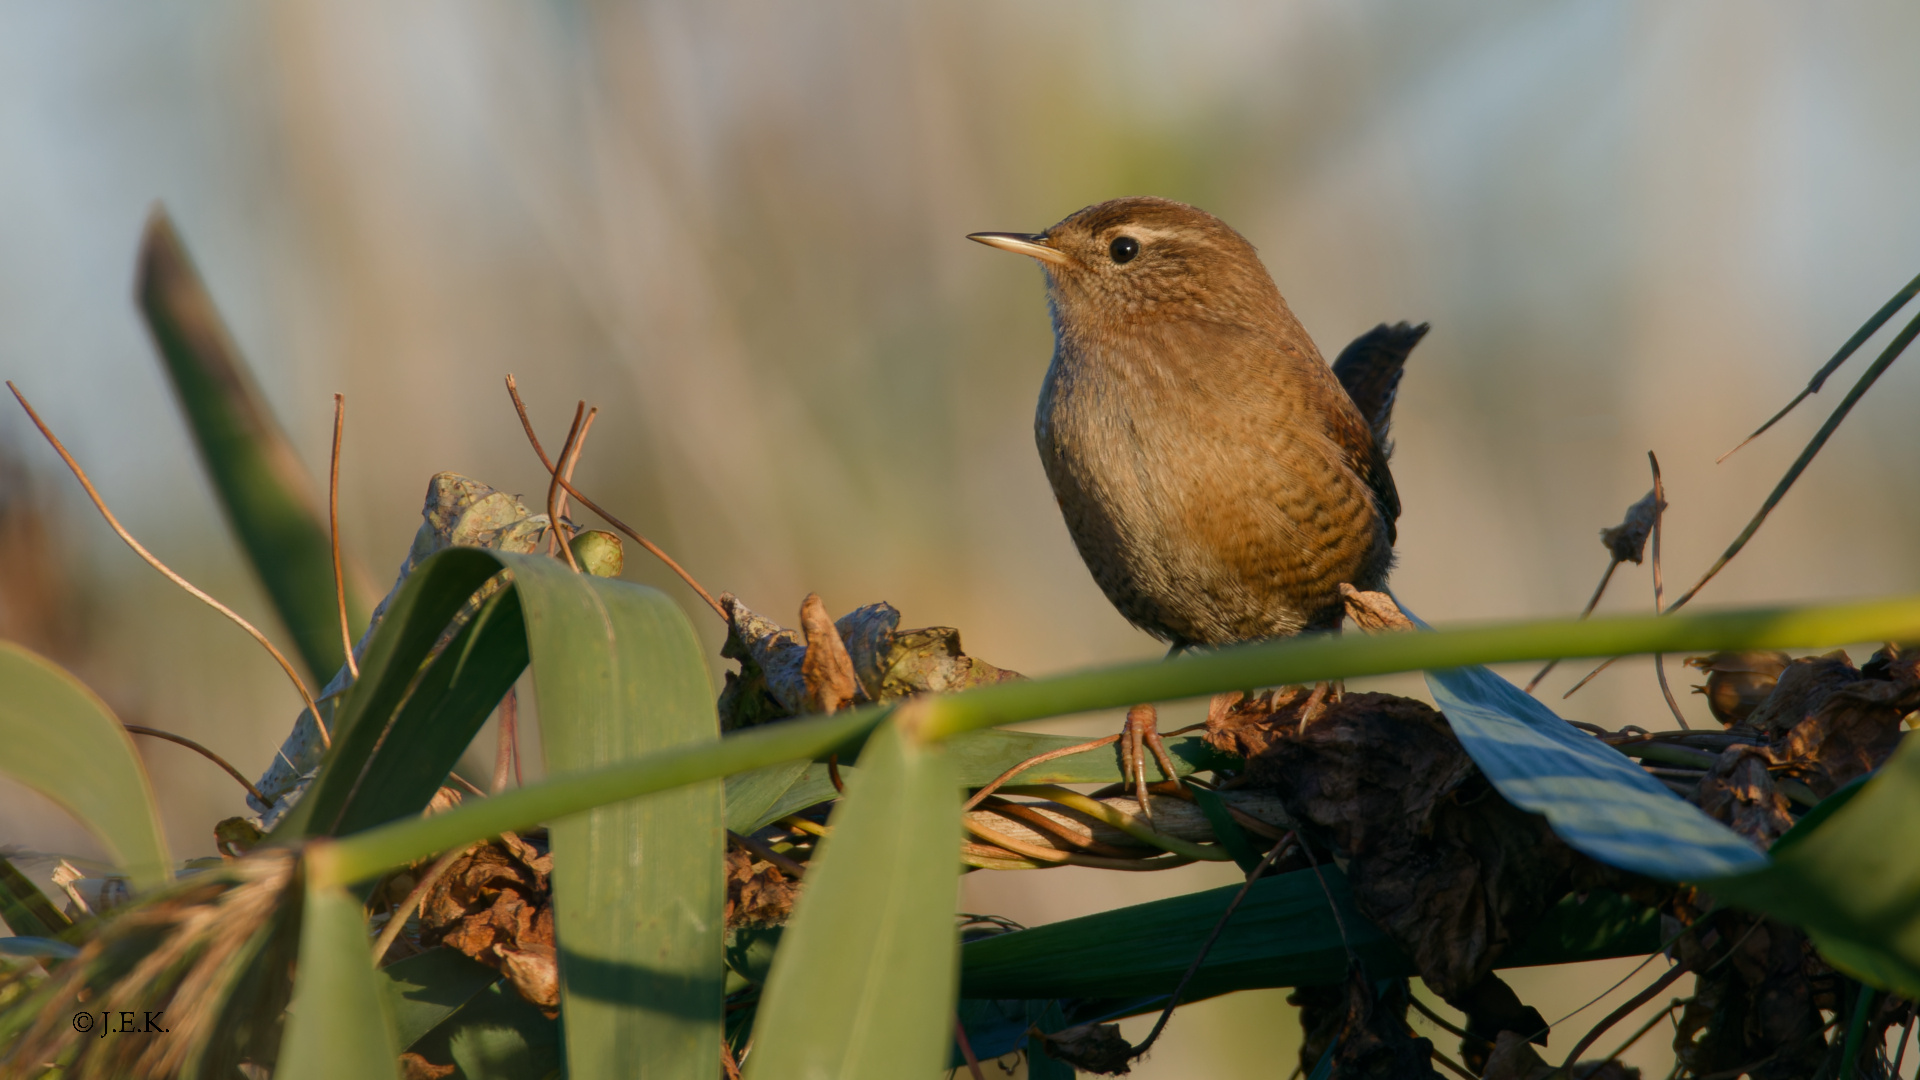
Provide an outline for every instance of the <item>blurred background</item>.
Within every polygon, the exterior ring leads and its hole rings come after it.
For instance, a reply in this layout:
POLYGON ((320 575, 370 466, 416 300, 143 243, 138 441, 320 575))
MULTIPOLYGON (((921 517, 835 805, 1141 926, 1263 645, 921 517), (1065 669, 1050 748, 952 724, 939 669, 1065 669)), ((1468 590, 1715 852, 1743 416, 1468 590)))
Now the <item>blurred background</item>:
MULTIPOLYGON (((970 230, 1038 230, 1093 201, 1148 192, 1202 205, 1246 233, 1326 354, 1382 319, 1431 321, 1399 396, 1395 469, 1403 499, 1396 592, 1432 622, 1577 612, 1606 564, 1595 534, 1649 489, 1646 452, 1658 452, 1667 479, 1667 588, 1689 585, 1739 529, 1865 361, 1759 443, 1714 466, 1920 266, 1920 68, 1911 61, 1920 8, 1903 4, 1247 2, 699 3, 355 3, 10 5, 0 11, 0 363, 69 444, 130 528, 174 567, 274 631, 269 609, 225 528, 129 297, 138 230, 156 199, 168 207, 289 434, 323 479, 334 391, 349 403, 341 505, 347 550, 383 592, 414 531, 428 476, 451 469, 513 491, 545 490, 500 384, 514 372, 549 443, 559 443, 576 398, 600 406, 580 485, 675 554, 707 585, 791 622, 809 589, 837 613, 884 598, 912 625, 961 626, 969 651, 1031 675, 1161 654, 1108 608, 1069 543, 1033 451, 1030 415, 1052 342, 1036 267, 963 240, 970 230)), ((20 415, 0 409, 0 631, 79 670, 123 716, 206 741, 257 775, 299 708, 281 676, 240 634, 141 566, 106 530, 20 415)), ((1703 604, 1827 599, 1920 588, 1920 356, 1889 372, 1703 604)), ((1296 1035, 1279 991, 1186 1009, 1137 1076, 1269 1076, 1296 1035)), ((1129 875, 1068 871, 968 876, 962 906, 1037 923, 1227 881, 1221 872, 1129 875)), ((178 854, 212 854, 211 822, 243 811, 238 786, 179 747, 143 743, 178 854)), ((1575 719, 1670 728, 1648 662, 1620 664, 1560 708, 1575 719)), ((97 849, 49 803, 0 785, 0 845, 83 857, 97 849)), ((1629 972, 1632 963, 1516 974, 1521 995, 1556 1020, 1629 972)), ((716 650, 723 628, 638 550, 627 575, 672 591, 716 650)), ((1602 610, 1648 610, 1648 569, 1627 567, 1602 610)), ((1555 1029, 1562 1049, 1637 984, 1555 1029)), ((1662 1072, 1671 1059, 1658 1032, 1627 1060, 1662 1072)), ((1554 701, 1586 668, 1568 664, 1542 689, 1554 701)), ((1118 721, 1102 715, 1055 726, 1104 733, 1118 721)))

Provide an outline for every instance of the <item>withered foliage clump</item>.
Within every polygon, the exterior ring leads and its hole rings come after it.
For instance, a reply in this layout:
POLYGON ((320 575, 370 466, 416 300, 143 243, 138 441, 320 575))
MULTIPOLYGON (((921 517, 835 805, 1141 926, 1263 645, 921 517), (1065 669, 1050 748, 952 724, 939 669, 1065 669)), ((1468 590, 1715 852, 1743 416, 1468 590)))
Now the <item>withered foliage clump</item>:
MULTIPOLYGON (((1461 747, 1442 715, 1420 701, 1383 694, 1348 694, 1302 724, 1300 694, 1282 692, 1245 700, 1210 719, 1206 738, 1214 748, 1246 758, 1245 786, 1273 792, 1312 835, 1344 859, 1356 905, 1405 951, 1429 986, 1469 1017, 1469 1030, 1485 1039, 1468 1056, 1481 1059, 1500 1029, 1543 1034, 1546 1022, 1517 999, 1491 971, 1503 953, 1528 935, 1545 912, 1576 885, 1576 866, 1593 876, 1590 865, 1552 834, 1544 819, 1520 810, 1498 796, 1461 747)), ((1338 1008, 1351 1012, 1343 996, 1338 1008)))
MULTIPOLYGON (((1715 908, 1711 896, 1622 874, 1573 852, 1537 817, 1508 804, 1481 775, 1440 714, 1419 701, 1382 694, 1353 694, 1320 708, 1297 688, 1243 699, 1211 711, 1206 738, 1215 749, 1245 758, 1239 785, 1276 794, 1310 840, 1344 863, 1357 907, 1400 945, 1427 985, 1469 1018, 1461 1056, 1475 1074, 1505 1080, 1541 1080, 1554 1071, 1528 1044, 1545 1044, 1546 1022, 1491 971, 1505 952, 1527 937, 1548 909, 1568 893, 1608 887, 1660 908, 1674 934, 1673 955, 1697 983, 1678 1020, 1675 1051, 1689 1075, 1746 1074, 1758 1080, 1782 1080, 1841 1072, 1841 1042, 1828 1018, 1849 1008, 1842 982, 1799 930, 1767 918, 1715 908)), ((1703 692, 1727 731, 1608 736, 1616 746, 1673 746, 1659 761, 1665 782, 1764 849, 1794 825, 1794 802, 1809 805, 1880 766, 1900 743, 1903 719, 1920 707, 1920 652, 1887 647, 1858 669, 1843 652, 1793 661, 1781 654, 1719 654, 1690 661, 1709 674, 1703 692)), ((1302 988, 1293 995, 1306 1030, 1300 1065, 1310 1071, 1328 1046, 1374 1046, 1381 1062, 1412 1051, 1402 1003, 1396 1008, 1350 986, 1302 988)), ((1903 1002, 1878 1008, 1863 1046, 1878 1047, 1888 1025, 1906 1020, 1911 1006, 1903 1002)), ((1418 1052, 1418 1063, 1386 1072, 1342 1058, 1335 1075, 1423 1075, 1428 1057, 1418 1052)), ((1627 1076, 1617 1062, 1587 1062, 1573 1068, 1574 1076, 1627 1076)))
POLYGON ((454 861, 432 886, 420 907, 420 939, 422 946, 445 945, 505 974, 521 997, 556 1017, 559 1001, 551 885, 552 857, 542 846, 511 832, 476 846, 454 861))
MULTIPOLYGON (((1698 785, 1693 800, 1709 813, 1766 847, 1793 825, 1783 785, 1798 782, 1820 799, 1881 765, 1899 744, 1903 719, 1920 705, 1920 651, 1888 646, 1857 669, 1843 651, 1778 664, 1770 687, 1763 666, 1737 656, 1701 658, 1710 680, 1722 670, 1740 670, 1747 686, 1765 687, 1767 693, 1743 712, 1728 709, 1729 732, 1752 740, 1723 750, 1698 785)), ((1720 911, 1701 932, 1681 937, 1676 947, 1681 962, 1697 973, 1695 993, 1680 1015, 1674 1047, 1682 1066, 1696 1076, 1737 1070, 1758 1080, 1787 1080, 1819 1074, 1842 1075, 1842 1043, 1823 1016, 1850 1008, 1839 975, 1821 958, 1804 933, 1784 923, 1737 911, 1720 911)), ((1672 895, 1665 909, 1684 925, 1705 924, 1713 899, 1685 888, 1672 895)), ((1885 1002, 1869 1019, 1863 1047, 1880 1047, 1888 1027, 1908 1017, 1908 1004, 1885 1002)))
POLYGON ((1433 1043, 1412 1033, 1407 1021, 1408 1003, 1405 981, 1393 981, 1379 992, 1360 964, 1354 963, 1344 984, 1297 988, 1286 1000, 1299 1008, 1304 1038, 1299 1053, 1300 1071, 1312 1076, 1321 1059, 1331 1050, 1330 1076, 1366 1080, 1422 1080, 1439 1075, 1432 1066, 1433 1043))
POLYGON ((737 849, 730 849, 727 854, 726 877, 725 924, 728 930, 784 925, 789 919, 800 885, 774 866, 737 849))
POLYGON ((955 691, 1021 677, 963 652, 958 629, 943 626, 899 631, 900 612, 885 602, 864 606, 829 624, 815 596, 802 608, 802 631, 790 630, 754 612, 729 594, 720 599, 729 619, 729 632, 721 655, 739 662, 740 671, 728 673, 718 706, 723 730, 733 730, 804 714, 831 711, 849 702, 888 702, 917 693, 955 691), (813 664, 809 666, 810 646, 817 640, 826 647, 812 651, 813 664))

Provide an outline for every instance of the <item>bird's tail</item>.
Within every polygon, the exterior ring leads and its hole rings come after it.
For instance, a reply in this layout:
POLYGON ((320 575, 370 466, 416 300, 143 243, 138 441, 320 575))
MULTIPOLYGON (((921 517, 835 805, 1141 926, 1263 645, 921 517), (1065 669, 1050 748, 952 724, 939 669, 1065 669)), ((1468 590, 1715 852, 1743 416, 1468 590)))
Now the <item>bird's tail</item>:
POLYGON ((1429 330, 1429 324, 1380 324, 1349 344, 1332 365, 1333 372, 1371 428, 1376 445, 1385 453, 1390 452, 1389 431, 1392 410, 1408 354, 1429 330))

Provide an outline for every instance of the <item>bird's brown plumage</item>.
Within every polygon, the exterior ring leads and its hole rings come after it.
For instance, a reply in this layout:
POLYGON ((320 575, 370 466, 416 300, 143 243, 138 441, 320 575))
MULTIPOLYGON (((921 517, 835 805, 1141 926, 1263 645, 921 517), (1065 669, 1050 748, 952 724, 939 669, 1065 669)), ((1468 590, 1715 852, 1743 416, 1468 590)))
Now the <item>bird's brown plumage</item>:
POLYGON ((1379 590, 1390 570, 1398 500, 1386 462, 1385 430, 1400 365, 1424 328, 1389 328, 1349 366, 1372 411, 1363 414, 1288 308, 1250 244, 1222 221, 1199 209, 1162 199, 1137 196, 1088 207, 1039 235, 977 234, 977 239, 1042 259, 1057 342, 1035 417, 1039 452, 1071 535, 1104 593, 1133 624, 1175 645, 1212 645, 1336 626, 1341 608, 1340 583, 1379 590))

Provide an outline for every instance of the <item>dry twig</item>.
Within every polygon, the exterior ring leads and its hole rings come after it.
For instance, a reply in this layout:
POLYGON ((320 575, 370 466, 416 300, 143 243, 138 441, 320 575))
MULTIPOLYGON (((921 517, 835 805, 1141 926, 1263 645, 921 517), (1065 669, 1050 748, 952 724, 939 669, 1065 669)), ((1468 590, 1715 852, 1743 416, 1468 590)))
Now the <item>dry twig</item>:
MULTIPOLYGON (((727 617, 724 607, 681 566, 668 554, 572 486, 569 480, 562 476, 558 485, 575 499, 632 539, 660 560, 702 598, 724 621, 727 617)), ((519 396, 514 378, 508 374, 506 385, 529 441, 549 473, 558 473, 555 463, 548 458, 533 429, 524 404, 519 396)))
MULTIPOLYGON (((1663 598, 1663 584, 1661 554, 1661 525, 1665 506, 1663 482, 1657 456, 1650 450, 1648 454, 1653 479, 1655 499, 1654 523, 1652 529, 1652 574, 1656 615, 1661 613, 1663 598)), ((1664 669, 1664 653, 1656 653, 1654 657, 1658 682, 1666 702, 1683 729, 1691 730, 1670 688, 1664 669)))
POLYGON ((271 806, 275 800, 267 798, 255 785, 220 755, 194 740, 162 730, 141 725, 123 724, 123 728, 131 733, 157 738, 180 745, 196 752, 219 766, 243 786, 251 796, 263 805, 271 806))
POLYGON ((374 965, 378 966, 403 929, 406 921, 431 888, 447 871, 455 861, 467 853, 471 848, 461 847, 444 853, 437 859, 400 904, 394 908, 373 947, 372 957, 374 965))
POLYGON ((314 718, 324 746, 330 749, 330 736, 313 697, 288 659, 256 628, 241 616, 170 569, 136 540, 122 525, 108 507, 84 471, 15 385, 10 380, 6 384, 34 424, 74 475, 112 530, 140 557, 168 579, 242 628, 270 653, 289 679, 314 718))

